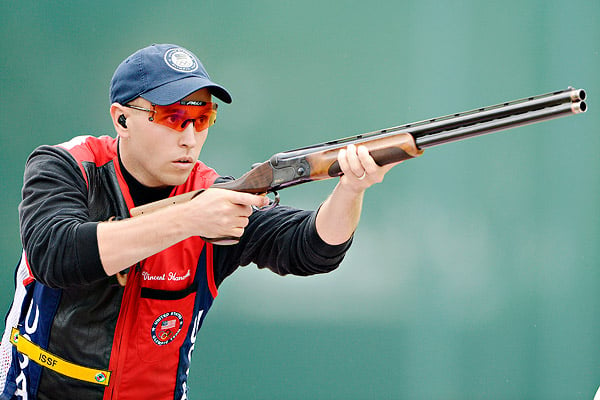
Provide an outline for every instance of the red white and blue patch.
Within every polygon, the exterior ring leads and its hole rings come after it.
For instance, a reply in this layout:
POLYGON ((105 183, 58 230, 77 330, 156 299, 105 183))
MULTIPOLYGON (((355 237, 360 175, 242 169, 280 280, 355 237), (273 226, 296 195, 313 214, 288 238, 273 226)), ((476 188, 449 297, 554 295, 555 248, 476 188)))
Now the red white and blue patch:
POLYGON ((173 341, 181 331, 183 326, 183 318, 181 314, 174 311, 161 314, 153 323, 151 333, 153 341, 159 346, 165 345, 173 341))

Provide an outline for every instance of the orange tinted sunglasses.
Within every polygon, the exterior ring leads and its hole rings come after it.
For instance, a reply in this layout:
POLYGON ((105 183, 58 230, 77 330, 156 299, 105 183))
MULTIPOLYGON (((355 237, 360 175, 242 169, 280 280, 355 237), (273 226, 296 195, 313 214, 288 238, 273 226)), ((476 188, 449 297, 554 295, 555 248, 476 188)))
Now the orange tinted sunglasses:
POLYGON ((160 105, 152 104, 153 109, 149 109, 133 105, 123 105, 126 107, 138 110, 152 113, 148 119, 153 122, 157 123, 175 130, 179 132, 183 132, 190 121, 192 123, 196 132, 204 131, 214 124, 216 120, 217 110, 217 104, 212 102, 192 101, 182 101, 169 105, 160 105))

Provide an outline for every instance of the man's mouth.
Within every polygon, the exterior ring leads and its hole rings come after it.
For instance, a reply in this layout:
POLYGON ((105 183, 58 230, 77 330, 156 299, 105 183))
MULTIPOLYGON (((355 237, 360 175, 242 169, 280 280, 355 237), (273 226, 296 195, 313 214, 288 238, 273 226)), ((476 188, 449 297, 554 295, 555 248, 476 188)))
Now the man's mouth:
POLYGON ((185 164, 189 164, 193 162, 193 159, 190 157, 183 157, 174 161, 176 162, 174 163, 185 164))

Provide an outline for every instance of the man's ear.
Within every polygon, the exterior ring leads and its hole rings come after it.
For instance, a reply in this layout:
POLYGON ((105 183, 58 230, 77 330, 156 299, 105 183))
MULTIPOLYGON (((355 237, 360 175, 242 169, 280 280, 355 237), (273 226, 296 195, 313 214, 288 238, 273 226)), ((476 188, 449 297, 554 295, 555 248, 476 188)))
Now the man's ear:
POLYGON ((128 109, 120 104, 118 103, 113 103, 110 108, 110 113, 114 128, 117 133, 120 137, 128 137, 128 130, 126 122, 128 114, 128 109))

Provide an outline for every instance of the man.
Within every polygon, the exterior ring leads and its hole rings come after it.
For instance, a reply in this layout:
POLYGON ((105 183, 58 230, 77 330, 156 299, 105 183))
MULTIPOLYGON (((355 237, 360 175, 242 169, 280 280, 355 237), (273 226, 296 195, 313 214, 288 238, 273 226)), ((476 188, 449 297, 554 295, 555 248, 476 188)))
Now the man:
POLYGON ((268 204, 266 197, 209 187, 215 182, 227 180, 197 160, 218 110, 211 96, 230 104, 231 96, 225 88, 213 82, 196 56, 184 48, 170 44, 149 46, 134 53, 119 65, 110 84, 110 113, 117 137, 78 137, 57 146, 41 146, 29 157, 24 175, 23 200, 19 207, 23 254, 17 270, 15 299, 6 321, 6 329, 0 349, 0 398, 123 399, 146 398, 160 399, 187 398, 189 365, 198 330, 217 293, 218 285, 239 266, 255 263, 279 274, 306 275, 329 272, 338 266, 349 246, 360 217, 363 194, 370 185, 381 181, 391 166, 378 167, 365 148, 351 146, 340 152, 339 161, 343 174, 332 193, 316 213, 280 206, 264 211, 252 211, 268 204), (207 189, 189 202, 167 207, 148 215, 130 218, 129 209, 142 204, 198 189, 207 189), (239 244, 219 247, 202 238, 237 237, 239 244))

